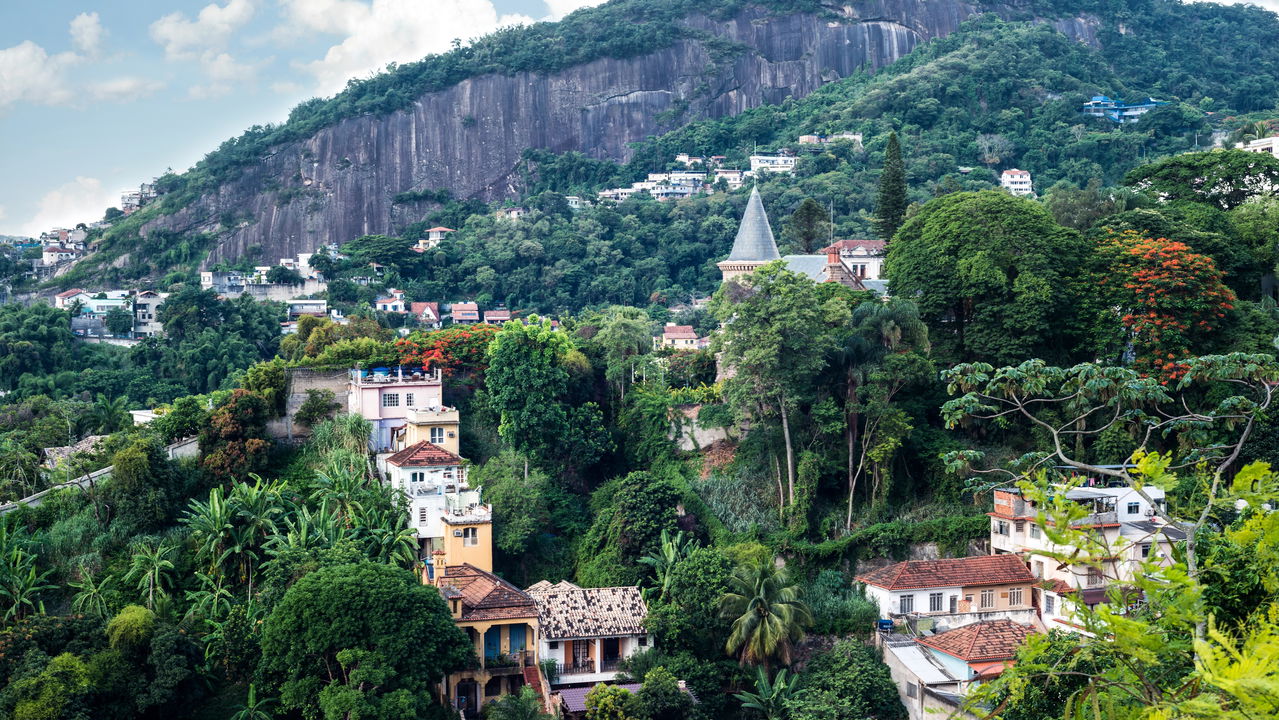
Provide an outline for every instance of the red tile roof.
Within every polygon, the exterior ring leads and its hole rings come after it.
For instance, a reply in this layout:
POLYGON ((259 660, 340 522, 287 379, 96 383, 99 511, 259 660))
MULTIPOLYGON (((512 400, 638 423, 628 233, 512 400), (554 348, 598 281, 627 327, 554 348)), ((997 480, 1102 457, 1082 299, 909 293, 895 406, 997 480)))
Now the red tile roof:
POLYGON ((919 639, 918 643, 968 662, 1011 659, 1028 636, 1035 632, 1033 628, 1008 620, 998 620, 975 623, 929 637, 919 639))
POLYGON ((964 587, 1011 584, 1020 582, 1033 583, 1035 578, 1017 555, 1003 554, 923 561, 907 561, 859 575, 855 578, 861 582, 890 590, 898 590, 937 587, 964 587))
POLYGON ((439 313, 438 302, 411 302, 410 307, 411 313, 418 316, 423 316, 429 308, 431 312, 431 317, 439 319, 439 313))
POLYGON ((873 253, 882 253, 885 248, 885 242, 881 240, 871 239, 842 239, 825 248, 821 251, 824 255, 832 250, 840 251, 844 250, 865 249, 873 253))
POLYGON ((496 309, 484 312, 485 321, 492 321, 497 320, 506 321, 511 319, 511 314, 510 310, 504 309, 496 309))
POLYGON ((463 607, 460 619, 464 621, 479 620, 534 618, 538 616, 536 605, 528 594, 494 574, 465 563, 460 565, 449 565, 435 581, 444 597, 461 597, 463 607))
POLYGON ((675 325, 673 326, 664 326, 663 331, 664 337, 671 339, 697 339, 697 334, 692 326, 687 326, 675 325))
POLYGON ((1055 579, 1040 583, 1040 587, 1058 594, 1067 594, 1076 592, 1078 590, 1072 587, 1061 579, 1055 579))
POLYGON ((454 230, 443 226, 439 226, 428 229, 426 232, 435 232, 439 231, 444 232, 454 232, 454 230))
POLYGON ((82 293, 86 291, 79 288, 74 288, 57 294, 56 297, 61 298, 66 298, 74 296, 82 293))
POLYGON ((402 467, 408 466, 415 467, 425 467, 459 465, 462 461, 460 457, 438 446, 426 441, 422 441, 406 448, 392 455, 387 459, 387 463, 402 467))

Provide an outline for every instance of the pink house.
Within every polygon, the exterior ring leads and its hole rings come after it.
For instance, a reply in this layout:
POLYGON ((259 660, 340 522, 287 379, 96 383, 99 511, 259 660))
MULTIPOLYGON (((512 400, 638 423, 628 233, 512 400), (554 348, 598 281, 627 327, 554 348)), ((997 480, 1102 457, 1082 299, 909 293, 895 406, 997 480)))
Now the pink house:
POLYGON ((382 452, 391 449, 394 430, 404 427, 411 412, 423 410, 439 410, 443 407, 441 377, 438 370, 426 371, 399 367, 395 368, 353 369, 349 383, 348 412, 360 415, 373 424, 371 443, 375 451, 382 452))

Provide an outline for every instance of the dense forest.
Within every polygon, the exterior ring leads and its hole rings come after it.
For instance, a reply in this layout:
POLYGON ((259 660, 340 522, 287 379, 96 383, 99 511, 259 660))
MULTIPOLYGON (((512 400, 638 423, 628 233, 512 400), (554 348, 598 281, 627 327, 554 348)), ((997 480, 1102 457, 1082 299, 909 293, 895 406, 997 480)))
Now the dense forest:
MULTIPOLYGON (((303 446, 272 443, 267 426, 283 412, 289 368, 426 363, 446 371, 446 400, 462 411, 462 448, 494 511, 496 570, 519 586, 567 578, 588 587, 637 584, 645 589, 656 648, 627 660, 623 670, 645 689, 609 700, 626 718, 904 718, 886 669, 864 643, 878 609, 850 582, 861 563, 900 557, 922 542, 958 556, 989 535, 990 472, 1047 483, 1053 462, 1111 463, 1140 458, 1134 477, 1168 491, 1172 513, 1197 528, 1191 559, 1151 567, 1143 613, 1123 617, 1081 608, 1100 641, 1050 634, 1027 644, 1017 667, 973 696, 1011 718, 1058 718, 1065 700, 1105 703, 1110 717, 1133 717, 1186 702, 1252 717, 1257 697, 1230 684, 1231 668, 1266 656, 1274 635, 1274 516, 1248 510, 1272 498, 1279 481, 1269 469, 1279 433, 1267 410, 1279 369, 1270 353, 1279 325, 1273 294, 1279 200, 1257 189, 1279 182, 1279 162, 1261 154, 1216 151, 1179 155, 1131 170, 1124 189, 1060 188, 1038 200, 993 190, 946 192, 908 211, 890 243, 886 269, 895 297, 887 301, 831 283, 816 284, 775 262, 718 289, 700 322, 715 333, 707 351, 654 350, 651 340, 668 311, 615 304, 547 320, 412 332, 402 340, 371 315, 343 325, 311 317, 280 339, 273 306, 181 289, 161 308, 169 340, 120 351, 77 346, 61 309, 7 306, 0 310, 0 358, 8 381, 0 421, 5 496, 8 500, 111 463, 112 477, 81 489, 64 489, 0 519, 4 713, 17 717, 202 717, 362 717, 435 717, 444 712, 429 690, 442 674, 469 662, 443 603, 410 572, 420 567, 403 504, 369 473, 366 422, 316 395, 296 415, 312 432, 303 446), (777 603, 777 630, 757 636, 733 621, 749 602, 777 603), (39 449, 93 435, 106 438, 50 470, 38 466, 39 449), (354 658, 384 683, 360 685, 305 658, 354 658), (725 433, 707 453, 679 449, 692 406, 699 426, 725 433), (200 457, 170 461, 164 444, 197 436, 200 457), (690 706, 661 693, 672 676, 685 680, 700 701, 690 706), (1063 654, 1106 685, 1055 675, 1063 654), (131 425, 124 410, 161 402, 159 418, 131 425), (404 622, 367 624, 349 608, 375 608, 404 622), (1216 634, 1189 641, 1209 616, 1216 634), (1020 402, 1024 416, 998 412, 1020 402)), ((369 237, 354 241, 343 264, 408 257, 403 239, 369 237)), ((538 717, 535 698, 515 694, 489 708, 490 719, 538 717)))

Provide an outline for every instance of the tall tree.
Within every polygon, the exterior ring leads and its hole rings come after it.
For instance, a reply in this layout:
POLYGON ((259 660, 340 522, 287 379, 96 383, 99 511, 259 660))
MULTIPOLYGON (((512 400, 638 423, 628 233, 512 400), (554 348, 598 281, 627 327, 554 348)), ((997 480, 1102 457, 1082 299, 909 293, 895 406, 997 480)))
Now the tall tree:
MULTIPOLYGON (((261 672, 280 692, 280 707, 312 718, 334 708, 399 708, 399 714, 384 717, 420 717, 427 713, 436 683, 447 673, 464 666, 474 656, 472 644, 452 620, 448 608, 435 588, 422 585, 414 573, 373 562, 320 568, 304 576, 293 585, 263 623, 261 672), (360 683, 361 674, 378 682, 360 683)), ((342 712, 326 717, 346 717, 342 712)))
POLYGON ((725 647, 729 654, 737 656, 742 664, 762 665, 766 670, 776 661, 784 665, 790 665, 793 649, 804 636, 804 629, 813 622, 807 606, 800 600, 801 588, 790 580, 788 571, 778 567, 771 557, 740 565, 731 577, 728 591, 720 601, 720 616, 732 620, 732 628, 725 647))
MULTIPOLYGON (((828 243, 831 227, 829 211, 813 198, 809 197, 804 199, 790 217, 786 227, 787 235, 795 240, 804 254, 811 254, 828 243)), ((900 166, 900 152, 898 151, 897 159, 900 166)))
POLYGON ((1269 154, 1229 149, 1176 155, 1132 169, 1125 175, 1124 183, 1150 193, 1164 201, 1187 200, 1209 204, 1227 210, 1236 207, 1252 197, 1269 194, 1279 185, 1279 159, 1269 154))
POLYGON ((914 300, 929 330, 929 338, 940 360, 949 362, 977 360, 1008 364, 1028 357, 1067 359, 1075 353, 1079 330, 1075 303, 1082 290, 1077 283, 1087 259, 1087 247, 1075 232, 1058 226, 1040 203, 998 191, 956 193, 933 199, 903 225, 888 251, 885 268, 895 296, 914 300))
POLYGON ((825 366, 828 354, 835 342, 833 330, 848 321, 849 311, 846 303, 834 296, 824 299, 817 286, 805 276, 786 270, 779 261, 724 284, 717 292, 711 307, 725 328, 716 338, 717 347, 723 351, 722 364, 733 369, 733 375, 724 381, 725 400, 742 416, 758 421, 780 419, 785 453, 786 485, 781 493, 783 506, 795 503, 796 451, 791 429, 791 416, 800 402, 814 392, 818 375, 825 366))
POLYGON ((906 177, 898 137, 895 131, 890 133, 885 152, 883 168, 881 173, 875 208, 876 229, 880 238, 886 242, 891 241, 902 223, 908 203, 906 177))

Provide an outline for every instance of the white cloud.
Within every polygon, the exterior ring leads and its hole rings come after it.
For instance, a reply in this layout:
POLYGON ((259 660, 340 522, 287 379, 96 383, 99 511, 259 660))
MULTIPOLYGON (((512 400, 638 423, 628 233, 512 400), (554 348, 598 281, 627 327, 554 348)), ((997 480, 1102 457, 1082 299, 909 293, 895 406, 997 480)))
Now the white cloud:
POLYGON ((70 227, 79 222, 88 222, 100 219, 107 208, 119 201, 112 193, 105 191, 99 179, 81 176, 43 195, 40 201, 38 210, 20 230, 22 234, 34 236, 55 226, 70 227))
POLYGON ((81 59, 75 53, 67 52, 50 55, 40 46, 30 41, 25 41, 13 47, 0 50, 0 111, 20 101, 43 105, 68 105, 74 98, 74 94, 66 82, 65 71, 81 59))
POLYGON ((164 83, 135 76, 123 76, 90 85, 88 91, 91 97, 96 100, 112 102, 126 102, 145 97, 150 95, 162 88, 164 83))
POLYGON ((220 97, 230 93, 234 86, 251 82, 255 79, 258 68, 271 59, 256 64, 240 63, 227 53, 210 51, 202 55, 200 63, 209 83, 192 87, 189 92, 190 96, 197 99, 207 99, 220 97))
POLYGON ((100 51, 102 40, 107 33, 101 24, 98 13, 80 13, 70 23, 70 32, 74 46, 81 52, 90 56, 95 56, 100 51))
POLYGON ((149 29, 152 39, 163 47, 168 59, 193 59, 205 51, 223 48, 233 34, 251 20, 255 11, 253 0, 228 0, 224 7, 212 2, 201 9, 194 20, 189 20, 184 13, 176 12, 164 16, 152 23, 149 29))
POLYGON ((404 63, 418 60, 427 55, 448 50, 454 38, 469 40, 507 25, 533 22, 531 18, 520 15, 499 15, 491 0, 281 0, 286 20, 298 32, 320 32, 342 36, 341 42, 330 47, 322 59, 299 65, 316 78, 318 92, 328 94, 342 89, 349 78, 367 75, 382 69, 390 62, 404 63))
POLYGON ((605 0, 545 0, 549 13, 550 19, 554 20, 558 20, 576 10, 586 7, 592 7, 601 4, 605 0))

